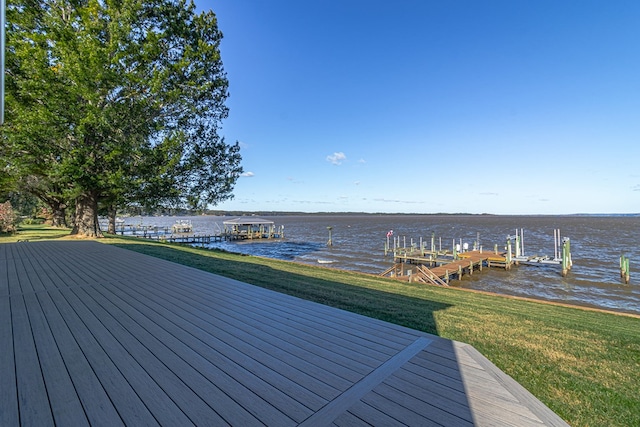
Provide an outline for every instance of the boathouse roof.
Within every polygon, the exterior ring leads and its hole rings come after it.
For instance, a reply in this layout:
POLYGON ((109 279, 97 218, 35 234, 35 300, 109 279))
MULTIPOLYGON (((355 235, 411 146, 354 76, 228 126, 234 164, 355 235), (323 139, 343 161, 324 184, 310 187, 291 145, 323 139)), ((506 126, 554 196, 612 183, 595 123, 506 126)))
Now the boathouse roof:
POLYGON ((223 221, 223 224, 228 225, 270 225, 274 224, 274 221, 269 220, 257 217, 247 216, 242 216, 237 218, 223 221))

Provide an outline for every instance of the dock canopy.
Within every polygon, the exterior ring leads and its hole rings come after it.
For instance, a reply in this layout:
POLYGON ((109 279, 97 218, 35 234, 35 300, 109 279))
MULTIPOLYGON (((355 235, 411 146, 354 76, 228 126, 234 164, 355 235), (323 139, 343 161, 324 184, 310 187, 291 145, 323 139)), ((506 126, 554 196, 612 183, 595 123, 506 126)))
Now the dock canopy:
POLYGON ((224 221, 222 222, 225 226, 229 225, 230 226, 246 226, 275 225, 274 221, 256 217, 244 216, 224 221))
POLYGON ((245 216, 237 218, 223 221, 224 229, 224 234, 229 240, 244 239, 256 239, 268 238, 266 239, 280 238, 284 237, 283 226, 276 228, 274 221, 269 220, 257 217, 245 216))

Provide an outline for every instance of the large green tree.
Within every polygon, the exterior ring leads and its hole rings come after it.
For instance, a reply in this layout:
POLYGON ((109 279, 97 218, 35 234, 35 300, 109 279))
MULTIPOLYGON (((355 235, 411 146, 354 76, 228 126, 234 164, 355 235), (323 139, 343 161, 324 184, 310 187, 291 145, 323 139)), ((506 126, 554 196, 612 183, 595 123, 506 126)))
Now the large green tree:
POLYGON ((221 121, 227 116, 228 81, 221 60, 219 46, 222 36, 213 12, 196 13, 194 4, 173 0, 7 0, 6 122, 3 126, 4 139, 8 145, 6 163, 22 177, 39 175, 39 182, 53 183, 59 198, 75 201, 74 233, 90 236, 100 235, 97 217, 99 208, 135 203, 148 206, 164 204, 202 206, 216 203, 231 197, 233 186, 242 171, 238 144, 227 144, 219 134, 221 121))

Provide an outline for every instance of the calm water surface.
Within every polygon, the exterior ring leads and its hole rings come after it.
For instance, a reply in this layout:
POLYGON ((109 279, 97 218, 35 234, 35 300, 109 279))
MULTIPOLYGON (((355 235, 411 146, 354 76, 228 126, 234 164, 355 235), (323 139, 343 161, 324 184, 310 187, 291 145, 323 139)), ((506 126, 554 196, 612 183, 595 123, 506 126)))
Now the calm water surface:
MULTIPOLYGON (((442 248, 451 249, 454 240, 469 243, 470 248, 478 237, 484 249, 492 250, 497 243, 502 251, 508 235, 514 235, 516 229, 524 229, 524 255, 543 255, 554 256, 554 229, 560 229, 562 237, 570 237, 573 267, 568 276, 563 278, 559 266, 518 266, 509 271, 498 269, 484 269, 482 273, 464 277, 461 281, 452 281, 453 286, 519 296, 536 298, 640 314, 640 276, 634 273, 640 263, 640 217, 603 216, 476 216, 426 215, 301 215, 265 217, 285 226, 285 239, 276 241, 220 242, 210 246, 245 254, 289 260, 313 265, 378 274, 392 265, 392 257, 383 255, 386 236, 389 230, 407 246, 420 244, 420 238, 429 246, 433 232, 438 246, 442 241, 442 248), (619 259, 622 252, 629 257, 631 266, 631 284, 625 284, 620 280, 619 259), (329 234, 328 227, 332 227, 333 246, 327 246, 329 234)), ((200 216, 196 217, 144 217, 130 218, 127 222, 149 225, 169 226, 179 219, 191 219, 196 234, 209 234, 218 231, 226 217, 200 216)))

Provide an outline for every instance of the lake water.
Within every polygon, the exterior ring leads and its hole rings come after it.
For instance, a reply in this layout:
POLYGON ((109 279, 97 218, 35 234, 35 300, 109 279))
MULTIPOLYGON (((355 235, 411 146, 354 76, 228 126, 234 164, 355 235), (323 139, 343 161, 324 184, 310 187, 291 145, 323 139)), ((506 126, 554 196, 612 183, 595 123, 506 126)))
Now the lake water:
MULTIPOLYGON (((493 268, 452 282, 452 286, 640 314, 640 279, 634 272, 640 262, 640 216, 512 216, 466 215, 299 215, 264 217, 284 226, 285 239, 269 241, 218 242, 209 246, 246 254, 281 259, 325 267, 378 274, 392 265, 392 257, 383 255, 387 234, 391 229, 402 245, 420 244, 420 238, 429 248, 432 232, 436 237, 436 246, 442 244, 442 248, 451 249, 454 241, 472 244, 479 238, 484 250, 493 250, 495 244, 504 249, 508 235, 513 236, 518 228, 524 230, 524 255, 543 255, 554 256, 554 230, 559 229, 562 236, 570 238, 573 266, 567 277, 562 277, 560 266, 516 266, 509 271, 493 268), (631 283, 626 285, 620 278, 619 259, 622 252, 631 259, 631 283), (330 226, 333 245, 327 246, 329 235, 330 226)), ((191 220, 196 234, 210 234, 218 231, 226 217, 206 216, 188 217, 136 217, 127 219, 127 223, 164 226, 170 226, 177 220, 186 219, 191 220)))

